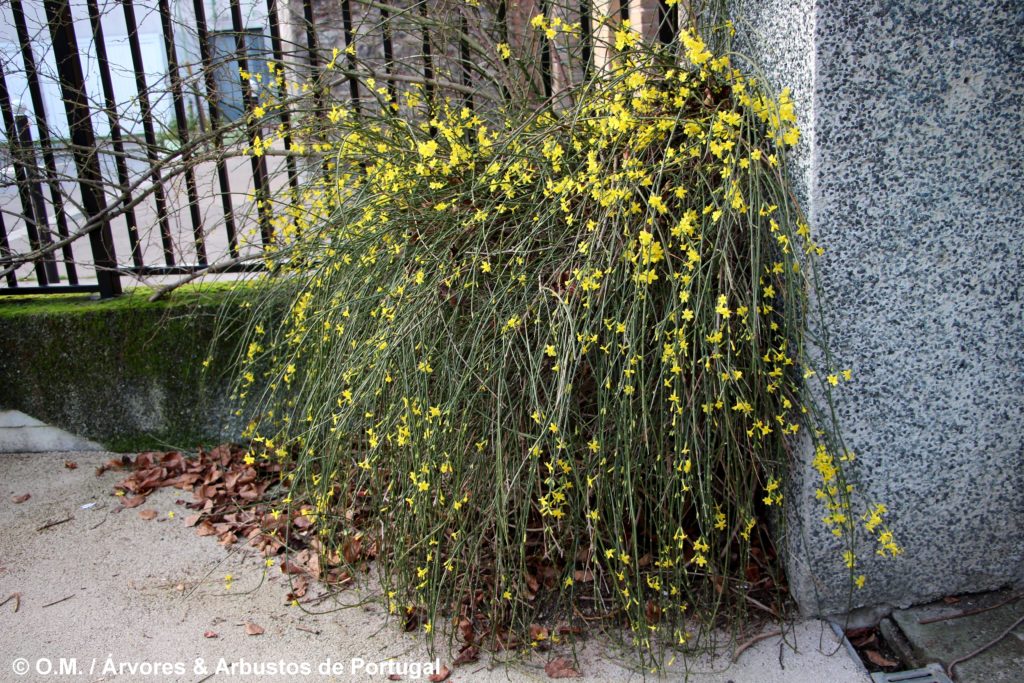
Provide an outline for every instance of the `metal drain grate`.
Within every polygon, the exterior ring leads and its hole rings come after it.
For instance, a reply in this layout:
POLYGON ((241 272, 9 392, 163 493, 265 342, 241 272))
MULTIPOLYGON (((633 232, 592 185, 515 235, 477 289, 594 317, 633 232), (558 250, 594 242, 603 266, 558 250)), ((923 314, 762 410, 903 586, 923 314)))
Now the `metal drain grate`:
POLYGON ((937 664, 931 664, 926 667, 914 670, 891 673, 876 672, 871 674, 873 683, 952 683, 951 679, 947 676, 941 666, 937 664))

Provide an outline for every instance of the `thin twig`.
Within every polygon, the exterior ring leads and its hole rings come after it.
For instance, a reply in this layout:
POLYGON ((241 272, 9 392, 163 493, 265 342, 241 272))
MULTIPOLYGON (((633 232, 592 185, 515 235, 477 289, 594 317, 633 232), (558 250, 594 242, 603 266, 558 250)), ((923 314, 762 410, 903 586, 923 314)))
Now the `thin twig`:
POLYGON ((99 522, 91 527, 90 527, 89 531, 94 530, 100 526, 107 521, 107 519, 110 513, 107 511, 99 522))
POLYGON ((748 595, 744 594, 743 597, 750 603, 771 615, 777 619, 781 618, 777 611, 755 599, 748 595))
POLYGON ((1024 593, 1013 595, 1002 601, 991 606, 971 609, 947 616, 940 616, 923 619, 919 619, 917 623, 923 625, 956 619, 981 613, 992 610, 1013 602, 1024 596, 1024 593))
POLYGON ((66 597, 50 603, 43 605, 42 608, 46 608, 66 601, 71 599, 71 598, 75 597, 75 593, 66 597))
POLYGON ((982 653, 998 643, 1013 631, 1018 626, 1024 623, 1024 616, 1021 616, 1011 625, 998 636, 992 640, 966 655, 954 660, 946 667, 946 675, 952 679, 954 667, 982 653))
POLYGON ((7 597, 3 602, 0 602, 0 607, 1 607, 14 598, 15 602, 14 612, 17 613, 20 608, 20 593, 14 592, 7 597))
POLYGON ((48 522, 42 526, 36 529, 37 532, 40 532, 46 529, 65 523, 74 519, 74 516, 69 516, 69 517, 55 521, 48 522))
POLYGON ((759 642, 775 636, 781 636, 783 632, 780 628, 776 630, 760 634, 754 637, 742 644, 738 646, 733 655, 732 660, 735 663, 739 658, 743 652, 759 642))

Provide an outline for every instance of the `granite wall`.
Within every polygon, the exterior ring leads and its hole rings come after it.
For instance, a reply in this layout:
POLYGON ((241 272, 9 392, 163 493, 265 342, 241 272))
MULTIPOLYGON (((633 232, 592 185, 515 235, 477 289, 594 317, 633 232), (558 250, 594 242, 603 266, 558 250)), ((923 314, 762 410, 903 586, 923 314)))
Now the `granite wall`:
POLYGON ((752 30, 748 46, 776 86, 792 85, 806 135, 790 169, 815 231, 828 250, 821 262, 822 305, 836 363, 853 369, 855 381, 838 395, 837 410, 847 444, 858 456, 853 469, 863 496, 889 505, 891 525, 906 553, 895 559, 878 559, 867 545, 861 551, 868 585, 849 596, 849 579, 813 496, 809 451, 797 465, 788 530, 789 572, 794 595, 805 613, 840 613, 853 607, 908 603, 1024 582, 1024 325, 1021 300, 1024 264, 1024 3, 1011 1, 771 0, 735 3, 736 16, 752 30))

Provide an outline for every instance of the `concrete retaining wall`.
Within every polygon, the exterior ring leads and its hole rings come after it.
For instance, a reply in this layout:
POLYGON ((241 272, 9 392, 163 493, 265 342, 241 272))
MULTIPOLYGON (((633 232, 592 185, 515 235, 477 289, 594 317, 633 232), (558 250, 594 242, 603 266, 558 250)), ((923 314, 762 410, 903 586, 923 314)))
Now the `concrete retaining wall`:
POLYGON ((227 376, 223 372, 236 349, 231 338, 212 346, 217 317, 222 311, 222 296, 201 301, 184 294, 169 305, 152 305, 140 295, 110 302, 67 302, 58 297, 31 301, 6 299, 0 312, 0 408, 17 410, 115 449, 133 450, 164 445, 190 448, 234 435, 227 376), (204 373, 203 360, 211 352, 213 361, 204 373))

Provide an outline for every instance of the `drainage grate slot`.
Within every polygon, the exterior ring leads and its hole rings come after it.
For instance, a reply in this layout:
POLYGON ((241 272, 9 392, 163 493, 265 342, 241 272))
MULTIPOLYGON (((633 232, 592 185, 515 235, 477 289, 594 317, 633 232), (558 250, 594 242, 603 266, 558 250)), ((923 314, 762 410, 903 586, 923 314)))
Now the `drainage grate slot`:
POLYGON ((871 675, 873 683, 952 683, 951 679, 947 676, 939 664, 930 664, 926 668, 890 673, 875 672, 871 675))

